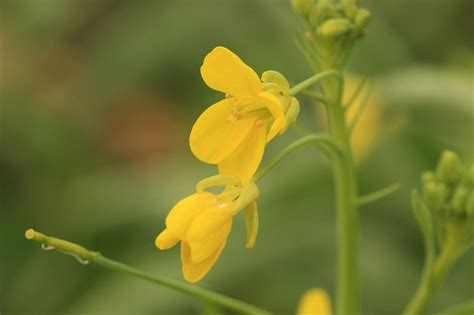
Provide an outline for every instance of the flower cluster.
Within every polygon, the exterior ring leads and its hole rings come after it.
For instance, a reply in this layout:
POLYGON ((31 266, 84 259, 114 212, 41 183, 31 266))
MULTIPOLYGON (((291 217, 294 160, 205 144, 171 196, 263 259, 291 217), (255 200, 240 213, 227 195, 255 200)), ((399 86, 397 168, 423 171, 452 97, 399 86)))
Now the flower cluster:
POLYGON ((302 47, 311 58, 315 66, 321 69, 342 68, 347 60, 348 54, 354 42, 362 37, 365 33, 367 27, 371 20, 371 14, 369 10, 357 6, 354 1, 343 1, 341 3, 325 0, 292 0, 294 10, 303 20, 306 26, 307 31, 303 39, 300 39, 302 47))
POLYGON ((422 176, 422 181, 423 189, 422 196, 425 204, 429 211, 435 226, 437 239, 440 248, 445 247, 448 242, 451 246, 455 246, 461 252, 474 244, 474 164, 470 168, 463 165, 456 153, 449 151, 444 151, 439 161, 435 171, 427 171, 422 176))
POLYGON ((266 144, 278 135, 284 133, 290 124, 295 121, 299 111, 299 104, 296 98, 289 95, 289 85, 284 76, 275 71, 265 71, 261 78, 235 54, 225 47, 216 47, 205 57, 201 70, 202 78, 209 87, 225 94, 225 98, 209 107, 202 113, 193 126, 189 139, 191 151, 200 160, 206 163, 217 165, 219 174, 203 180, 197 186, 196 192, 180 201, 173 207, 166 219, 166 228, 157 236, 155 244, 161 250, 171 248, 181 241, 181 255, 183 275, 188 282, 196 282, 203 278, 213 266, 225 246, 229 234, 231 230, 233 218, 242 208, 247 229, 247 247, 253 247, 258 229, 258 218, 256 200, 260 192, 252 179, 262 160, 266 144), (221 193, 215 194, 204 190, 218 185, 224 188, 221 193))

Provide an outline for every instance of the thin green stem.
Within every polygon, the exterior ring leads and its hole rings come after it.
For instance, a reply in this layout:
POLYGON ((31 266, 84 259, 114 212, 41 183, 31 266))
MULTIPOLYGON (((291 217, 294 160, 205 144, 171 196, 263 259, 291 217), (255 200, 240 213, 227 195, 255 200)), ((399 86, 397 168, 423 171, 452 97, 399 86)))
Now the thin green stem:
POLYGON ((320 81, 329 77, 333 77, 336 78, 339 85, 339 90, 341 89, 343 84, 343 80, 342 76, 340 72, 335 70, 326 70, 328 71, 321 72, 311 77, 292 87, 289 91, 289 95, 295 95, 305 90, 311 86, 319 82, 320 81))
POLYGON ((126 273, 133 276, 180 292, 199 299, 205 302, 211 303, 246 314, 253 315, 268 315, 272 313, 241 301, 204 289, 165 277, 151 275, 132 267, 105 257, 98 252, 91 251, 77 244, 68 241, 45 235, 32 229, 28 229, 25 234, 27 239, 41 243, 44 249, 55 249, 63 253, 74 257, 84 264, 93 263, 112 270, 126 273))
POLYGON ((403 315, 419 315, 423 314, 429 301, 437 290, 459 255, 457 246, 452 239, 448 239, 439 256, 432 262, 428 261, 425 266, 419 286, 411 301, 403 313, 403 315))
POLYGON ((474 299, 469 300, 456 305, 452 306, 445 310, 435 314, 438 315, 470 315, 474 314, 474 299))
POLYGON ((314 91, 308 90, 306 90, 302 92, 303 94, 307 95, 316 100, 323 103, 326 103, 327 101, 326 97, 321 93, 314 91))
POLYGON ((341 84, 342 80, 329 80, 322 83, 322 87, 328 101, 327 106, 330 132, 333 139, 343 150, 345 154, 343 159, 336 159, 334 166, 334 176, 336 208, 337 269, 336 278, 336 313, 342 315, 357 315, 359 311, 358 300, 359 295, 358 274, 358 252, 359 218, 357 206, 357 192, 356 177, 352 160, 348 131, 345 124, 344 108, 341 103, 342 86, 341 84))
POLYGON ((343 153, 341 149, 337 146, 329 136, 325 135, 312 134, 301 138, 295 141, 289 145, 274 157, 263 167, 253 176, 253 181, 257 182, 259 180, 274 167, 282 160, 294 151, 303 146, 312 143, 318 145, 324 149, 328 149, 338 158, 342 158, 343 153))
POLYGON ((349 132, 349 134, 351 134, 356 125, 360 118, 367 105, 368 104, 372 89, 372 86, 373 85, 369 84, 368 88, 358 108, 356 109, 357 111, 355 115, 348 128, 349 132))
POLYGON ((359 96, 362 91, 364 86, 367 81, 367 79, 365 76, 359 83, 356 89, 347 102, 344 106, 344 110, 348 110, 355 101, 359 96))
POLYGON ((396 183, 389 186, 376 191, 363 196, 359 197, 357 201, 358 206, 360 206, 379 200, 384 198, 400 189, 400 183, 396 183))

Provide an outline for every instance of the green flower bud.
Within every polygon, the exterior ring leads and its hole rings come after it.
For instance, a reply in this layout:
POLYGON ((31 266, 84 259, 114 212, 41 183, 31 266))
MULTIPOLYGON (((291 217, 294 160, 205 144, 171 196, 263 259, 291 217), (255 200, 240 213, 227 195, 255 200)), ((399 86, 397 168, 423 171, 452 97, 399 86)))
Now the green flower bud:
POLYGON ((424 188, 424 198, 429 208, 433 211, 440 211, 446 202, 449 195, 449 189, 445 184, 432 181, 426 184, 424 188))
POLYGON ((327 18, 330 16, 330 10, 331 12, 329 5, 322 3, 317 3, 319 4, 314 4, 311 8, 309 14, 309 20, 310 24, 317 27, 318 26, 327 18))
POLYGON ((439 161, 435 172, 437 179, 447 183, 454 183, 459 180, 462 174, 462 165, 460 160, 456 153, 449 151, 444 151, 439 161))
POLYGON ((348 19, 342 18, 335 18, 325 21, 317 30, 318 34, 325 37, 337 37, 343 35, 347 33, 352 30, 352 25, 350 21, 348 19))
POLYGON ((358 9, 356 5, 352 3, 344 3, 343 5, 343 9, 345 16, 351 19, 354 19, 358 11, 358 9))
POLYGON ((459 185, 456 189, 453 194, 451 201, 451 209, 455 211, 457 213, 461 213, 464 211, 467 200, 469 196, 469 190, 464 186, 459 185))
POLYGON ((354 20, 357 27, 361 29, 363 29, 368 26, 368 25, 372 19, 372 16, 369 10, 362 8, 361 8, 357 10, 354 20))
POLYGON ((303 17, 307 16, 311 7, 313 3, 313 0, 292 0, 292 6, 295 12, 299 15, 303 17))
POLYGON ((421 178, 423 186, 430 182, 435 181, 435 177, 433 172, 431 171, 425 171, 424 173, 423 171, 421 178))

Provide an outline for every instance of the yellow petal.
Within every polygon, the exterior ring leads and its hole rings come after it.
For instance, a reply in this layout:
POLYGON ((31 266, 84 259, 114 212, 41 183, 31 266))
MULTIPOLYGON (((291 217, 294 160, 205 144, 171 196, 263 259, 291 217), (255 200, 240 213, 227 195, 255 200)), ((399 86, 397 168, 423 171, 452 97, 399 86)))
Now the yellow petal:
POLYGON ((331 315, 332 313, 330 299, 328 295, 324 290, 320 289, 309 289, 303 296, 300 301, 298 308, 297 315, 331 315))
POLYGON ((213 89, 233 96, 246 97, 254 96, 262 91, 262 86, 260 81, 258 75, 235 54, 225 47, 215 47, 205 58, 203 64, 201 67, 201 75, 207 85, 213 89))
POLYGON ((229 209, 231 205, 223 208, 210 208, 201 214, 192 222, 187 235, 186 241, 191 250, 191 259, 193 263, 199 263, 210 257, 226 241, 232 226, 232 215, 229 209))
POLYGON ((256 122, 252 129, 248 134, 247 138, 243 140, 236 150, 225 159, 218 164, 219 173, 222 174, 237 176, 243 180, 249 180, 255 173, 262 159, 266 143, 266 127, 263 125, 259 126, 256 122))
POLYGON ((220 255, 222 251, 225 246, 225 243, 221 244, 220 248, 219 248, 211 255, 205 260, 199 263, 193 263, 191 259, 191 254, 189 245, 185 242, 181 242, 181 250, 182 270, 185 280, 189 282, 194 283, 202 279, 209 271, 215 263, 220 255))
POLYGON ((234 98, 229 98, 218 102, 204 111, 195 123, 190 134, 190 146, 193 153, 198 159, 204 162, 212 164, 217 164, 229 156, 245 138, 254 124, 256 118, 250 119, 242 119, 232 120, 228 119, 233 113, 234 98))
POLYGON ((258 233, 259 221, 258 215, 257 204, 255 201, 253 201, 243 209, 244 218, 247 230, 247 241, 245 247, 247 248, 251 248, 254 246, 256 238, 258 233))
POLYGON ((168 249, 174 246, 178 243, 179 239, 174 236, 168 229, 165 229, 158 235, 155 241, 155 246, 161 250, 163 250, 168 249))
POLYGON ((179 201, 171 210, 166 219, 166 226, 170 233, 175 237, 181 239, 184 237, 191 223, 203 210, 207 209, 213 205, 215 201, 215 197, 213 194, 206 192, 202 192, 193 194, 179 201))

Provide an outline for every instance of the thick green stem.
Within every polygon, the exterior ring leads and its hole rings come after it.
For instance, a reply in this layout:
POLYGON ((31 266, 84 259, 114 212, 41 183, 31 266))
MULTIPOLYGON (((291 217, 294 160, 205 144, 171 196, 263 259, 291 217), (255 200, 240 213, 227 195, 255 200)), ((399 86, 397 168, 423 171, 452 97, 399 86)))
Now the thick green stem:
POLYGON ((403 315, 422 315, 427 305, 427 304, 441 284, 450 269, 459 256, 459 251, 455 242, 449 239, 440 254, 432 263, 428 262, 424 269, 420 284, 414 296, 403 313, 403 315))
POLYGON ((199 299, 202 301, 228 308, 243 314, 256 315, 268 315, 272 313, 241 301, 210 291, 185 283, 164 277, 150 275, 142 271, 127 265, 107 258, 103 256, 98 252, 94 252, 74 243, 45 235, 29 228, 25 234, 26 238, 41 243, 44 249, 55 249, 63 253, 77 258, 83 264, 92 263, 99 265, 112 270, 123 272, 136 277, 180 292, 199 299))
POLYGON ((327 80, 322 84, 328 103, 328 115, 330 132, 333 139, 345 152, 344 159, 335 159, 334 165, 336 212, 337 254, 336 299, 336 306, 337 314, 342 315, 354 315, 358 314, 359 309, 358 300, 358 249, 359 217, 357 207, 357 192, 356 177, 352 160, 349 137, 345 122, 344 109, 341 103, 342 88, 340 82, 333 80, 327 80))

